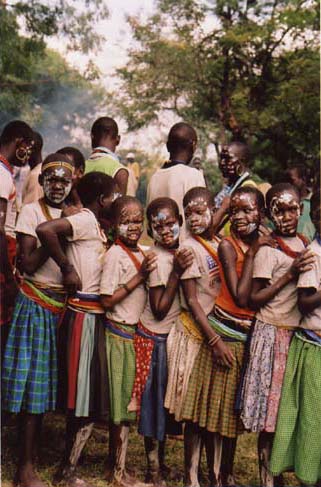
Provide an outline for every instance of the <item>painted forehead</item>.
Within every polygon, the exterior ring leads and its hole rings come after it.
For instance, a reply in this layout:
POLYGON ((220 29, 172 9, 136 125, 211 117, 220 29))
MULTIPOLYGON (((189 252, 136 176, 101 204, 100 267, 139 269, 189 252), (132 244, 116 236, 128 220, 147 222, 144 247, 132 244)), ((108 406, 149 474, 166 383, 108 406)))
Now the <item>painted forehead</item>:
POLYGON ((295 191, 287 190, 275 194, 272 198, 270 203, 270 207, 281 204, 291 204, 295 203, 299 204, 300 203, 300 199, 298 195, 295 191))
POLYGON ((207 198, 203 196, 198 196, 193 198, 189 201, 188 201, 184 208, 192 208, 201 205, 209 206, 209 203, 208 198, 207 198))
POLYGON ((240 202, 249 204, 251 206, 258 206, 258 203, 256 195, 252 193, 240 193, 233 195, 231 198, 231 204, 238 205, 240 202))
POLYGON ((72 171, 69 169, 65 167, 59 166, 61 167, 57 166, 55 167, 45 168, 43 172, 42 173, 44 176, 48 178, 48 177, 67 178, 71 178, 72 176, 72 171))
POLYGON ((136 217, 143 217, 143 208, 138 204, 134 203, 130 203, 128 204, 124 204, 119 210, 118 214, 118 218, 123 217, 127 217, 131 216, 136 217))
POLYGON ((161 207, 163 208, 155 209, 151 215, 151 219, 153 223, 156 222, 161 222, 166 220, 170 218, 177 218, 176 213, 173 208, 169 207, 161 207))

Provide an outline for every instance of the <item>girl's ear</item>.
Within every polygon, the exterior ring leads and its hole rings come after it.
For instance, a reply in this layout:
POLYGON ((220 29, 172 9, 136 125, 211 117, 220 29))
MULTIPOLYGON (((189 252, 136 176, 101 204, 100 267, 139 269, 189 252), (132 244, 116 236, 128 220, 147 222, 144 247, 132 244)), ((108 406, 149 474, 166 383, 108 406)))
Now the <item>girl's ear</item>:
POLYGON ((101 207, 105 206, 103 204, 103 199, 106 197, 102 194, 100 194, 98 198, 98 202, 101 207))
POLYGON ((183 223, 183 219, 182 215, 179 215, 178 222, 179 222, 179 226, 182 227, 183 223))

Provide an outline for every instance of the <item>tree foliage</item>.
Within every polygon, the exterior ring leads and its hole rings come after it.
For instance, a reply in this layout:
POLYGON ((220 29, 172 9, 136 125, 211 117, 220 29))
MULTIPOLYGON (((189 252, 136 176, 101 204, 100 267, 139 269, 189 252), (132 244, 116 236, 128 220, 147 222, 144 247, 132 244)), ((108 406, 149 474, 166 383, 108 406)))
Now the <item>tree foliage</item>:
POLYGON ((131 129, 136 129, 157 118, 162 111, 171 110, 197 127, 204 143, 212 142, 217 146, 231 137, 250 141, 256 155, 256 168, 261 175, 273 180, 280 168, 290 161, 295 162, 315 159, 319 152, 319 54, 318 49, 319 11, 318 0, 215 0, 159 0, 156 13, 144 22, 132 17, 128 19, 136 42, 135 47, 131 50, 128 64, 119 71, 122 81, 123 94, 119 106, 131 129))

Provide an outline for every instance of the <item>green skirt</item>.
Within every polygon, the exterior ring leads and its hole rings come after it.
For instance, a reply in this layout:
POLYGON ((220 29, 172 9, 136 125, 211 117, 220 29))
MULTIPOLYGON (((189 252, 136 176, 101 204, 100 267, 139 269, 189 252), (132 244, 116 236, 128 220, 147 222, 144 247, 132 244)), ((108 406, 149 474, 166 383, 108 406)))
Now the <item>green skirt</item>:
POLYGON ((110 403, 110 420, 115 424, 119 424, 123 422, 132 422, 136 420, 136 412, 128 412, 127 408, 131 398, 135 375, 135 357, 134 344, 133 340, 136 326, 130 326, 108 322, 106 326, 106 345, 108 374, 110 403))
POLYGON ((200 350, 196 358, 188 386, 182 412, 182 418, 196 423, 211 432, 216 432, 227 437, 233 438, 243 431, 244 429, 238 415, 235 410, 235 406, 237 391, 241 375, 245 343, 237 342, 226 342, 227 346, 231 349, 236 359, 233 365, 230 369, 226 368, 214 363, 211 349, 206 343, 202 343, 200 350))
POLYGON ((273 475, 277 475, 285 471, 294 471, 297 477, 305 484, 315 484, 321 477, 321 346, 303 341, 298 336, 294 336, 290 347, 284 381, 270 465, 270 470, 273 475))

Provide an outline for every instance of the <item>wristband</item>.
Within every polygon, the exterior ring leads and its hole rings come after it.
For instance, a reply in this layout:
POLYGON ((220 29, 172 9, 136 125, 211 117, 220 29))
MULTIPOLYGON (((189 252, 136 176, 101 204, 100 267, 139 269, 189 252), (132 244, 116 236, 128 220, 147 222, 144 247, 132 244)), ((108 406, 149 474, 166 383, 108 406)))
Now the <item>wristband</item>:
POLYGON ((215 346, 218 341, 221 340, 221 336, 219 335, 215 335, 217 336, 214 336, 208 340, 208 345, 211 347, 215 346))

